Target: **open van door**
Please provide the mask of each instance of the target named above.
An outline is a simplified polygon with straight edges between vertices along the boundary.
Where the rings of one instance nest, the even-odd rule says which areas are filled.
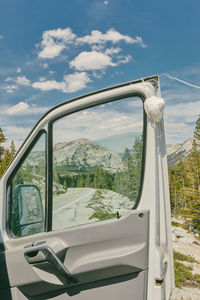
[[[164,101],[160,95],[159,80],[157,76],[147,78],[123,84],[86,95],[63,103],[50,110],[36,125],[22,146],[11,164],[0,181],[0,262],[1,266],[0,279],[0,299],[49,299],[100,300],[104,299],[127,300],[169,300],[174,285],[168,181],[168,175],[163,122]]]

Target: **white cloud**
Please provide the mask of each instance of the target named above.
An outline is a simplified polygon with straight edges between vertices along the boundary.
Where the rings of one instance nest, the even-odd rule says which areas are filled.
[[[104,44],[107,42],[117,43],[123,41],[129,44],[138,44],[142,47],[146,47],[141,37],[136,36],[136,38],[135,39],[127,35],[124,35],[114,29],[110,29],[104,34],[98,30],[92,30],[90,35],[83,36],[85,37],[76,38],[76,43],[81,44],[87,43],[88,44]]]
[[[119,101],[112,105],[106,104],[103,106],[98,107],[79,112],[68,116],[55,124],[54,131],[55,129],[55,142],[64,141],[71,141],[80,138],[87,138],[95,140],[122,133],[129,132],[135,132],[142,133],[143,117],[142,102],[139,100],[126,99],[128,100],[123,103],[123,109],[120,109],[123,102]],[[135,109],[128,109],[128,111],[123,111],[124,108],[128,108],[128,104],[132,101],[140,102],[140,110],[135,111]]]
[[[65,87],[65,83],[63,82],[58,82],[55,80],[46,80],[48,81],[40,82],[34,82],[32,85],[33,88],[42,90],[43,91],[55,90],[59,90],[63,91]]]
[[[184,102],[173,105],[166,105],[166,109],[165,116],[168,122],[175,122],[179,121],[182,122],[186,122],[190,123],[191,122],[195,122],[199,114],[200,101],[196,101],[192,102]]]
[[[19,85],[25,86],[29,86],[31,84],[29,79],[28,79],[23,75],[24,76],[20,76],[16,78],[15,82]]]
[[[118,66],[121,62],[122,63],[124,64],[130,62],[131,58],[132,59],[131,55],[126,55],[128,56],[118,56],[117,58],[119,59],[117,63]]]
[[[45,81],[46,79],[46,77],[40,77],[39,80],[41,82]]]
[[[6,92],[11,94],[15,92],[11,89],[7,89]]]
[[[4,38],[2,37],[4,36],[0,35],[0,39]]]
[[[12,81],[12,78],[10,77],[8,77],[3,81],[7,82]]]
[[[104,4],[107,5],[108,5],[108,1],[104,1]]]
[[[17,86],[15,85],[11,84],[7,86],[3,89],[5,89],[8,90],[6,89],[13,90],[17,88]]]
[[[87,73],[85,72],[79,72],[81,73],[75,72],[77,73],[66,75],[65,74],[64,79],[62,82],[58,82],[55,80],[49,80],[41,82],[37,82],[33,83],[32,87],[44,91],[55,90],[59,90],[65,93],[68,93],[75,92],[84,88],[85,88],[87,83],[91,81]]]
[[[16,88],[17,90],[17,86],[13,84],[8,84],[10,85],[2,86],[0,88],[2,90],[4,90],[8,93],[13,93]],[[8,77],[5,81],[5,82],[9,82],[10,80]]]
[[[56,73],[55,71],[50,70],[49,73],[50,74],[52,75]]]
[[[44,69],[47,69],[48,68],[48,64],[46,63],[44,63],[43,66]]]
[[[55,30],[51,30],[45,31],[43,32],[42,41],[40,45],[42,47],[42,51],[37,54],[41,58],[47,58],[51,59],[57,57],[62,51],[62,50],[66,48],[66,45],[70,43],[75,39],[76,35],[72,33],[72,31],[69,27],[64,29],[59,28]]]
[[[116,66],[122,63],[127,63],[133,58],[129,55],[125,56],[121,55],[116,57],[116,62],[113,62],[111,56],[113,56],[121,51],[121,49],[119,48],[110,48],[106,50],[105,49],[105,53],[94,51],[87,52],[85,51],[80,53],[75,59],[70,62],[70,68],[74,68],[79,71],[90,70],[94,71],[95,70],[104,70],[106,67],[111,66]]]
[[[68,27],[64,29],[59,28],[54,30],[43,31],[42,40],[40,44],[35,46],[43,48],[38,54],[38,58],[45,58],[52,59],[60,55],[62,51],[68,47],[71,44],[77,45],[88,44],[92,47],[94,51],[98,49],[99,50],[99,46],[105,45],[108,42],[115,44],[123,41],[129,44],[137,44],[144,48],[147,46],[144,43],[142,38],[137,36],[134,38],[128,35],[124,35],[114,29],[109,29],[105,34],[98,30],[94,30],[88,35],[82,37],[78,37],[72,32],[71,28]]]
[[[50,106],[44,107],[39,107],[33,104],[31,105],[27,103],[22,101],[15,105],[11,107],[6,110],[6,114],[11,115],[27,115],[40,114],[45,112],[50,109]]]
[[[86,84],[90,82],[91,81],[87,73],[85,72],[79,72],[81,73],[76,72],[73,74],[65,75],[64,78],[66,85],[65,92],[75,92],[82,89],[86,87]]]
[[[107,55],[103,53],[95,51],[88,52],[84,51],[85,52],[81,52],[74,60],[70,62],[70,68],[74,68],[73,67],[77,70],[98,70],[103,69],[108,66],[116,66],[116,64],[112,62],[112,59]]]
[[[19,66],[16,71],[17,73],[21,73],[21,68]]]
[[[30,107],[29,104],[28,104],[24,102],[19,102],[19,103],[11,107],[7,110],[7,114],[11,115],[15,115],[22,112],[26,110]]]
[[[116,54],[120,52],[122,49],[118,47],[117,48],[111,47],[112,48],[108,48],[105,50],[105,54],[110,55]]]
[[[4,89],[9,93],[12,93],[14,89],[16,89],[20,86],[30,86],[30,80],[23,75],[21,76],[19,76],[15,78],[7,77],[5,80],[5,82],[11,82],[15,84],[11,84],[3,88]]]

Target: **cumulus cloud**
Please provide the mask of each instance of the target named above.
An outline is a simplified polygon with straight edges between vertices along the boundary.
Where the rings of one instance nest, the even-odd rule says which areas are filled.
[[[87,83],[91,81],[87,73],[85,72],[79,72],[81,73],[76,72],[73,74],[65,75],[62,82],[58,82],[55,80],[49,80],[41,82],[37,82],[33,83],[32,87],[36,89],[39,89],[43,91],[58,90],[59,90],[65,93],[70,93],[75,92],[84,88],[85,88]]]
[[[71,43],[75,38],[77,36],[71,32],[73,31],[68,27],[64,29],[59,28],[54,30],[52,30],[44,31],[42,37],[42,41],[40,45],[42,49],[43,50],[38,53],[39,58],[47,58],[51,59],[57,57],[62,51],[62,50],[66,48],[67,44]]]
[[[105,54],[110,55],[116,54],[120,52],[122,49],[118,47],[117,48],[111,47],[112,48],[108,48],[105,50]]]
[[[80,71],[87,70],[99,70],[104,68],[108,66],[115,66],[116,64],[112,62],[112,59],[107,55],[103,53],[95,51],[88,52],[84,51],[85,52],[81,52],[74,60],[70,62],[70,68],[75,68],[75,69]]]
[[[7,110],[7,114],[12,115],[18,114],[20,111],[20,113],[26,110],[30,107],[29,104],[28,104],[24,102],[19,102],[19,103],[11,107]]]
[[[50,70],[48,73],[51,75],[55,74],[57,72]]]
[[[46,79],[46,77],[40,77],[39,80],[41,82],[45,81]]]
[[[31,105],[25,102],[22,101],[17,104],[11,107],[6,110],[6,114],[11,115],[27,115],[40,114],[46,112],[51,107],[39,107],[33,104]]]
[[[64,141],[69,141],[84,137],[90,139],[95,140],[111,136],[128,132],[136,132],[141,133],[143,126],[143,115],[142,104],[141,100],[131,99],[127,99],[123,104],[123,108],[127,108],[127,105],[132,101],[140,102],[140,109],[137,110],[129,108],[130,109],[124,111],[121,108],[122,102],[116,102],[112,105],[108,104],[98,107],[76,113],[69,116],[59,121],[55,125],[54,130],[55,142]]]
[[[98,30],[92,30],[90,35],[83,36],[85,37],[76,38],[76,43],[81,44],[87,43],[88,44],[104,44],[107,42],[117,43],[123,41],[129,44],[138,44],[142,47],[146,47],[141,37],[136,36],[136,38],[133,38],[127,35],[124,35],[114,29],[110,29],[104,34]]]
[[[6,90],[7,93],[13,93],[16,88],[17,90],[17,86],[12,84],[6,86],[2,89]]]
[[[16,78],[7,77],[5,80],[5,82],[13,82],[15,84],[15,88],[17,88],[19,85],[24,86],[30,86],[31,82],[30,84],[30,80],[23,75],[22,76],[14,77]],[[12,86],[14,86],[13,84]]]
[[[45,58],[52,59],[60,55],[63,50],[67,48],[69,44],[79,45],[88,44],[92,47],[98,47],[104,45],[108,42],[115,44],[123,41],[124,42],[130,44],[137,44],[145,49],[146,46],[142,38],[137,36],[134,38],[128,35],[124,35],[114,29],[109,29],[106,33],[102,33],[102,32],[98,30],[94,30],[88,35],[82,37],[78,37],[72,32],[71,28],[68,27],[64,29],[59,28],[54,30],[43,31],[42,40],[40,44],[35,46],[43,48],[38,54],[38,58]],[[96,48],[92,50],[97,50]]]
[[[41,81],[37,82],[34,82],[32,85],[33,88],[42,90],[43,91],[55,90],[59,90],[64,91],[65,85],[65,83],[63,82],[58,82],[55,80],[46,80],[48,81],[39,82]]]
[[[6,91],[8,93],[13,93],[14,91],[15,90],[19,88],[19,86],[30,86],[31,84],[30,80],[23,75],[22,76],[14,77],[16,78],[7,77],[4,81],[10,84],[1,87],[1,89]]]
[[[130,55],[124,56],[122,55],[114,56],[122,50],[119,48],[108,48],[104,53],[102,52],[95,51],[85,52],[87,51],[82,52],[73,60],[69,63],[70,68],[75,68],[76,70],[83,71],[89,70],[93,71],[98,70],[104,70],[106,67],[111,66],[113,67],[118,65],[122,63],[124,64],[129,62],[130,61],[132,57]],[[112,59],[113,55],[116,61],[114,63]]]
[[[29,79],[27,78],[23,75],[24,76],[20,76],[16,78],[15,82],[19,85],[25,86],[29,86],[31,84]]]

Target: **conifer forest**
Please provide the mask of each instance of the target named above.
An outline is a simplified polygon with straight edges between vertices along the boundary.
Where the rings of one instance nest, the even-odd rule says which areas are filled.
[[[169,182],[170,188],[171,210],[172,214],[176,216],[181,216],[191,219],[192,226],[200,232],[200,115],[196,122],[193,137],[192,147],[187,158],[182,158],[172,166],[169,167]],[[135,141],[132,149],[126,149],[123,155],[123,160],[126,167],[124,171],[118,172],[114,174],[108,172],[99,167],[95,167],[91,172],[76,174],[69,173],[61,174],[57,169],[54,173],[54,182],[62,185],[66,191],[68,187],[88,187],[100,189],[109,189],[128,197],[131,201],[136,201],[139,186],[141,170],[142,148],[142,138],[137,137]],[[9,148],[4,147],[4,143],[6,139],[2,129],[0,127],[0,176],[1,176],[10,163],[16,152],[13,140]]]

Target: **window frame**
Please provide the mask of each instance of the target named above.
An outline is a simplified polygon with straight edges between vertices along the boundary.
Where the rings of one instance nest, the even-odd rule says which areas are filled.
[[[48,159],[47,161],[48,145],[47,140],[48,134],[46,130],[45,129],[41,129],[36,135],[34,139],[33,139],[28,147],[13,170],[7,181],[7,188],[6,186],[7,194],[7,206],[6,227],[6,231],[9,237],[12,238],[18,239],[24,237],[18,237],[13,234],[11,226],[12,208],[12,181],[14,177],[20,168],[23,163],[30,153],[37,142],[44,133],[45,135],[45,205],[44,209],[45,217],[45,224],[44,231],[42,232],[47,232],[46,227],[46,216],[47,196],[47,188],[48,190],[47,183],[47,169]]]
[[[63,113],[59,113],[59,115],[51,117],[43,128],[39,129],[35,136],[15,167],[12,171],[7,181],[6,186],[7,203],[6,204],[6,227],[5,227],[8,237],[15,238],[20,238],[12,235],[11,228],[11,198],[12,192],[11,183],[14,176],[25,159],[28,155],[35,144],[40,137],[42,133],[45,133],[45,161],[46,165],[45,172],[46,181],[45,182],[46,186],[45,191],[45,230],[40,233],[48,232],[52,231],[53,203],[53,185],[52,187],[53,177],[53,123],[58,120],[62,118],[75,113],[81,111],[104,104],[114,102],[116,101],[134,97],[138,97],[142,101],[143,115],[143,141],[142,162],[140,178],[140,184],[136,201],[132,209],[137,209],[138,205],[139,205],[143,188],[145,167],[146,149],[147,123],[147,116],[144,107],[144,102],[146,98],[146,94],[140,91],[136,92],[128,92],[122,95],[118,95],[112,98],[113,97],[98,99],[93,102],[85,103],[78,105],[67,112]],[[140,80],[124,84],[123,84],[84,95],[62,103],[57,105],[45,114],[36,124],[20,148],[25,144],[32,133],[42,120],[50,113],[64,105],[72,103],[97,94],[125,86],[129,84],[136,84],[142,82]],[[155,79],[153,77],[148,79]]]
[[[138,97],[141,101],[143,113],[143,128],[142,130],[143,138],[142,161],[140,177],[140,183],[137,198],[134,205],[131,210],[136,210],[140,202],[143,187],[145,167],[146,149],[147,124],[147,116],[144,107],[144,102],[145,98],[140,94],[133,93],[133,94],[125,96],[110,100],[104,100],[97,103],[89,104],[85,104],[83,107],[75,109],[71,112],[67,113],[55,118],[52,118],[48,124],[48,165],[47,167],[49,170],[47,177],[49,181],[47,182],[48,190],[48,201],[47,212],[47,216],[45,216],[45,220],[47,220],[47,232],[53,231],[52,227],[53,221],[53,126],[55,122],[63,118],[76,113],[84,110],[102,105],[107,103],[116,102],[120,100],[136,97],[134,98]],[[80,224],[79,227],[85,224]]]

